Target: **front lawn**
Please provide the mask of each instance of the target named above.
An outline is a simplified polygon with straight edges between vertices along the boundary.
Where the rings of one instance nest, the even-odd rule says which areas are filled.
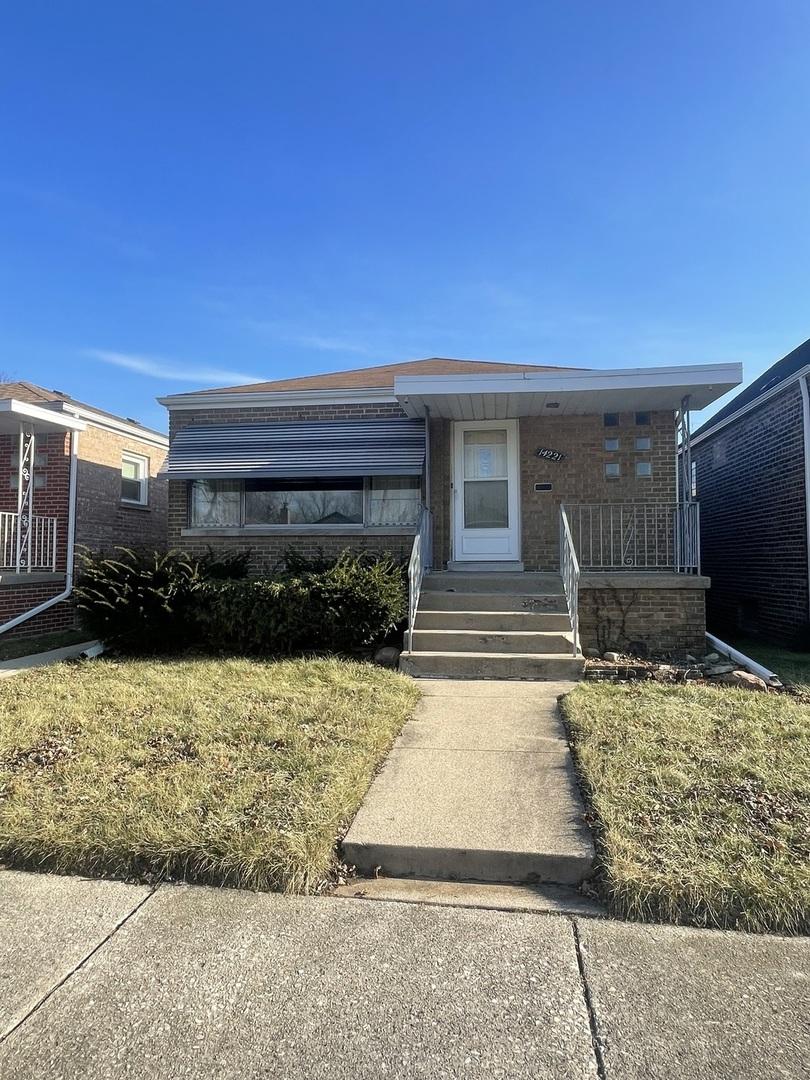
[[[610,911],[619,917],[794,934],[810,932],[810,707],[791,696],[705,686],[644,684],[583,684],[563,699],[563,709],[597,836],[598,855],[597,882]]]
[[[306,892],[321,889],[336,865],[336,842],[359,805],[374,774],[419,696],[412,681],[367,664],[330,659],[265,662],[240,659],[102,660],[52,666],[4,681],[0,694],[0,862],[20,867],[151,880],[169,878],[256,888]]]

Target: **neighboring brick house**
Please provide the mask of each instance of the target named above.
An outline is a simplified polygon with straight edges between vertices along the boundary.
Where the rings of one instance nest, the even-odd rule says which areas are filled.
[[[167,483],[161,472],[169,442],[164,434],[72,399],[66,394],[20,381],[0,383],[0,634],[28,636],[74,626],[75,614],[71,599],[77,547],[106,552],[117,545],[166,547]]]
[[[679,652],[703,646],[705,580],[697,571],[697,510],[687,489],[679,499],[677,431],[691,408],[702,408],[740,382],[740,365],[600,371],[436,358],[337,373],[176,395],[160,399],[170,413],[169,545],[200,553],[207,549],[250,551],[254,574],[276,570],[284,550],[337,552],[345,548],[390,552],[410,564],[412,626],[424,568],[435,574],[513,572],[517,589],[543,584],[525,572],[544,572],[553,591],[563,572],[574,638],[578,618],[584,646],[598,647],[605,634],[621,645],[644,643],[656,651]],[[562,505],[579,561],[579,604],[574,603],[567,547],[561,541]]]
[[[810,649],[810,606],[808,572],[808,488],[810,484],[810,339],[776,363],[708,421],[692,437],[693,485],[701,505],[701,549],[703,570],[713,578],[707,613],[710,629],[721,636],[748,635]]]

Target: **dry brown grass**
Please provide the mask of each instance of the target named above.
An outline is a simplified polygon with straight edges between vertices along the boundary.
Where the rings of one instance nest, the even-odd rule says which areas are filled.
[[[810,707],[791,696],[703,686],[583,684],[564,699],[563,708],[586,795],[590,801],[599,842],[599,882],[609,909],[619,917],[788,933],[810,932]]]
[[[0,685],[0,860],[15,866],[143,879],[181,879],[246,887],[304,892],[319,890],[334,870],[337,838],[357,809],[375,771],[419,697],[412,681],[370,665],[332,659],[264,662],[239,659],[107,660],[57,665],[10,679]]]

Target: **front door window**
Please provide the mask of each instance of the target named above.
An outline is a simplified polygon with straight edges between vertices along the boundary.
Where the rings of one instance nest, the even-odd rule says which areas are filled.
[[[463,509],[465,529],[509,528],[508,465],[508,441],[506,429],[486,429],[482,430],[464,430],[463,435]]]

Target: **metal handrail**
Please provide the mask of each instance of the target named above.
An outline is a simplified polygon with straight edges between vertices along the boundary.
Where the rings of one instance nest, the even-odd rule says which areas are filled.
[[[422,505],[419,511],[415,536],[408,567],[408,585],[409,589],[408,610],[408,623],[406,633],[406,648],[409,653],[412,648],[412,638],[424,574],[432,566],[432,514],[428,507]]]
[[[560,570],[571,623],[573,646],[573,655],[577,656],[579,652],[578,623],[578,598],[580,569],[567,514],[564,506],[560,504],[559,532],[560,536]]]
[[[0,512],[0,569],[20,573],[42,570],[56,571],[57,565],[57,536],[58,518],[33,514],[29,520],[29,540],[25,547],[25,557],[21,559],[18,539],[20,532],[20,514],[15,512]]]
[[[700,573],[699,503],[692,501],[677,504],[659,503],[595,503],[567,504],[566,510],[581,570],[589,571],[610,570],[627,570],[674,571],[680,573]]]

